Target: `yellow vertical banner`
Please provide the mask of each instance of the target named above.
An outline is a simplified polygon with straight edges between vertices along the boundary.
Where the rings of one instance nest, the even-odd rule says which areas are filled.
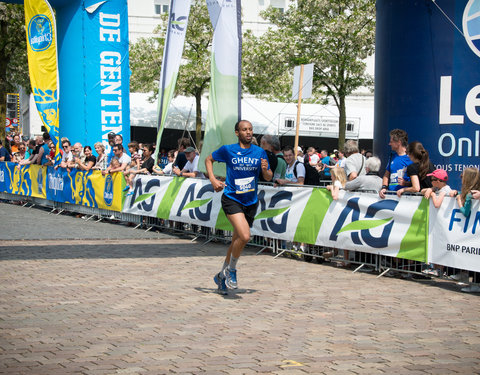
[[[59,94],[58,71],[56,37],[56,27],[54,13],[48,1],[44,0],[25,0],[24,3],[27,37],[27,48],[30,78],[33,93],[37,109],[39,113],[43,123],[56,147],[56,162],[60,161],[59,146],[59,125],[58,102]]]

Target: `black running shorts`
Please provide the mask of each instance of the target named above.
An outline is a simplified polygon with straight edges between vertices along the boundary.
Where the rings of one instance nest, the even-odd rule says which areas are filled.
[[[223,194],[221,199],[222,207],[226,215],[230,215],[240,213],[244,213],[246,219],[248,223],[250,228],[252,227],[256,213],[258,205],[258,201],[254,204],[249,206],[245,206],[240,203],[229,198],[224,194]]]

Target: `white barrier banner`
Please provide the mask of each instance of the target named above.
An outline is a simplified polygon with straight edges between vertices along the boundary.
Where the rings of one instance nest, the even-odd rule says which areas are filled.
[[[155,217],[226,230],[231,230],[232,228],[221,208],[221,200],[222,192],[215,193],[209,181],[200,179],[184,178],[143,176],[138,175],[135,180],[135,186],[133,194],[126,197],[122,212]],[[271,236],[273,232],[276,238],[288,240],[292,240],[303,210],[311,193],[311,189],[289,187],[278,189],[268,186],[259,188],[259,203],[255,221],[252,230],[253,235]]]
[[[426,221],[428,217],[428,202],[419,196],[405,196],[400,199],[396,196],[390,194],[384,199],[380,199],[376,194],[340,192],[340,198],[329,205],[315,243],[334,248],[356,250],[414,260],[425,261],[427,246],[427,234]]]
[[[374,253],[421,261],[426,261],[428,230],[428,202],[419,196],[405,196],[400,199],[393,195],[381,201],[375,194],[348,193],[341,192],[339,201],[332,201],[331,194],[324,188],[289,187],[275,188],[271,186],[260,186],[258,191],[259,203],[251,234],[278,239]],[[220,229],[233,230],[221,207],[221,192],[215,194],[209,180],[167,177],[136,176],[134,194],[127,196],[124,203],[123,212],[166,219]]]
[[[428,261],[431,263],[473,271],[480,272],[480,201],[473,200],[472,209],[470,214],[467,218],[460,212],[459,207],[454,198],[445,198],[440,208],[435,208],[431,203],[429,219],[429,241],[431,245],[429,251],[429,256]]]

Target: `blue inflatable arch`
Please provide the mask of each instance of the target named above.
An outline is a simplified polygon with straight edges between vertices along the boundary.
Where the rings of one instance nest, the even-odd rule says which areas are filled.
[[[68,137],[71,141],[93,146],[95,142],[102,141],[107,145],[107,134],[112,131],[123,136],[125,146],[130,140],[129,80],[130,76],[128,48],[128,13],[127,0],[49,0],[55,11],[57,26],[58,63],[60,92],[59,103],[60,137]],[[23,1],[4,1],[10,3],[24,4]]]

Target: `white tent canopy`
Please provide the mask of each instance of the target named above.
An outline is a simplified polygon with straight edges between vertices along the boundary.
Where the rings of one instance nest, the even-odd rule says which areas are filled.
[[[255,134],[269,134],[294,136],[297,108],[296,103],[286,103],[270,102],[247,97],[242,100],[242,118],[247,119],[252,122]],[[300,134],[321,137],[338,137],[338,108],[334,105],[306,104],[302,104]],[[373,96],[348,97],[347,104],[347,138],[373,139],[373,120],[374,116],[373,103]],[[195,98],[179,96],[172,100],[166,123],[166,128],[173,129],[195,131]],[[140,93],[130,93],[130,106],[131,126],[150,127],[157,128],[157,102],[152,103],[147,100],[150,94]],[[205,123],[208,105],[208,100],[205,96],[202,100],[202,123]]]

